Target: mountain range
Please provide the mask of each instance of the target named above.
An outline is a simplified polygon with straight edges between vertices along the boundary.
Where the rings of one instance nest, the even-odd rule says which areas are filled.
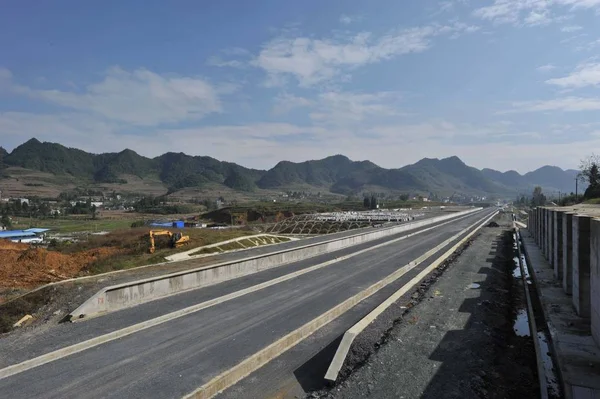
[[[92,183],[127,183],[127,176],[136,176],[141,179],[159,179],[171,192],[190,187],[201,187],[207,184],[221,184],[235,190],[250,192],[262,189],[284,190],[293,187],[311,188],[343,194],[356,194],[367,191],[388,191],[410,193],[434,193],[444,197],[454,193],[504,196],[530,193],[536,185],[542,186],[545,191],[573,192],[577,170],[563,170],[554,166],[545,166],[523,175],[515,171],[502,172],[490,169],[481,170],[468,166],[456,156],[442,159],[425,158],[414,164],[395,169],[385,169],[369,161],[353,161],[342,155],[335,155],[319,160],[314,160],[298,163],[282,161],[269,170],[258,170],[244,167],[234,163],[220,161],[207,156],[190,156],[183,153],[166,153],[154,158],[144,157],[129,149],[116,153],[94,154],[55,143],[41,142],[34,138],[8,152],[0,146],[0,168],[8,172],[12,166],[58,175],[70,176],[85,184]]]

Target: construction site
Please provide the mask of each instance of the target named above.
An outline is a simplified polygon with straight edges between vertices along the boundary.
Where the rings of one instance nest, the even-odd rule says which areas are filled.
[[[0,257],[3,261],[3,266],[0,270],[0,304],[45,284],[81,277],[134,268],[146,265],[192,258],[205,257],[257,247],[277,244],[306,237],[328,234],[369,227],[379,227],[383,225],[410,221],[428,214],[433,214],[441,210],[382,210],[358,212],[329,212],[295,215],[291,212],[277,212],[269,217],[269,222],[262,223],[257,211],[230,211],[227,218],[234,224],[223,224],[223,228],[165,228],[152,230],[148,227],[132,228],[99,233],[84,232],[66,235],[61,233],[45,232],[43,239],[30,243],[13,242],[8,239],[0,239]]]

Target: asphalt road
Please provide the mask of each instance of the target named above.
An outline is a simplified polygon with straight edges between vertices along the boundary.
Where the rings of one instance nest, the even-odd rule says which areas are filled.
[[[31,326],[27,330],[35,329],[35,333],[44,331],[60,321],[64,316],[76,308],[101,289],[105,287],[158,276],[197,268],[219,263],[234,261],[250,257],[264,255],[279,251],[341,238],[372,230],[372,228],[364,228],[305,238],[275,245],[268,245],[237,251],[198,258],[152,265],[124,270],[114,273],[108,273],[67,281],[59,282],[45,287],[36,293],[25,294],[25,301],[33,305],[36,318]],[[423,219],[442,215],[452,211],[466,210],[466,207],[454,207],[443,210],[435,208],[408,212],[412,214],[424,214],[416,219]],[[403,222],[397,223],[388,223],[384,228],[407,223]],[[21,335],[21,331],[9,333],[8,336]],[[48,297],[52,298],[48,304],[43,299]],[[1,304],[0,309],[1,313],[6,304]],[[4,339],[7,335],[1,335],[0,340]],[[0,367],[2,367],[2,359],[0,359]],[[24,310],[24,312],[31,312],[31,310]]]
[[[179,397],[192,391],[223,371],[386,276],[483,217],[487,210],[405,240],[357,256],[273,286],[73,355],[0,380],[0,392],[8,398],[42,397],[46,398]],[[202,301],[211,297],[216,297],[294,270],[318,263],[318,257],[307,261],[195,291],[167,298],[83,323],[62,326],[49,335],[34,336],[31,340],[14,338],[11,342],[0,339],[0,354],[12,364],[78,341]],[[340,333],[363,316],[358,314],[342,323],[335,323]],[[363,313],[377,306],[376,302],[367,307]]]

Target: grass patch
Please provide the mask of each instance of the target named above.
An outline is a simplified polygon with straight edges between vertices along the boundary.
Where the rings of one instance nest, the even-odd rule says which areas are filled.
[[[239,241],[242,245],[249,248],[257,246],[257,244],[253,241],[249,239],[247,239]]]
[[[122,250],[118,253],[98,260],[86,266],[82,272],[87,275],[97,274],[165,262],[165,257],[195,247],[214,244],[235,238],[253,234],[252,232],[239,229],[218,230],[190,228],[182,229],[167,229],[171,231],[180,231],[185,235],[191,236],[188,244],[176,249],[169,246],[169,242],[167,236],[160,236],[155,238],[156,251],[153,255],[149,253],[149,240],[148,233],[150,229],[146,228],[134,228],[117,230],[101,236],[89,236],[87,240],[74,243],[56,242],[48,248],[65,254],[72,254],[97,248],[116,248]],[[199,252],[202,253],[213,253],[220,252],[218,248],[210,248],[211,252]],[[236,249],[242,248],[236,245]]]
[[[595,199],[591,199],[584,202],[586,204],[600,204],[600,198],[593,198]]]
[[[193,254],[193,255],[202,254],[210,254],[219,253],[222,251],[218,249],[220,248],[214,247],[208,247],[210,248],[205,248]]]

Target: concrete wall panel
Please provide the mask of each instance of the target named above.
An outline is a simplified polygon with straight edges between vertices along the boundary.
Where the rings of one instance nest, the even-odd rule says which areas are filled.
[[[564,213],[563,217],[563,286],[564,291],[569,295],[572,295],[573,281],[573,226],[572,222],[574,213]]]
[[[562,228],[563,226],[563,216],[564,212],[560,211],[553,211],[553,261],[554,275],[557,280],[562,280],[563,276],[563,242],[562,244],[563,236]]]
[[[574,215],[573,220],[573,303],[579,316],[584,317],[590,317],[591,305],[590,280],[590,229],[591,217],[583,215]]]
[[[594,219],[591,224],[590,267],[590,273],[591,277],[590,281],[591,303],[591,325],[592,335],[597,345],[600,345],[600,219]]]

